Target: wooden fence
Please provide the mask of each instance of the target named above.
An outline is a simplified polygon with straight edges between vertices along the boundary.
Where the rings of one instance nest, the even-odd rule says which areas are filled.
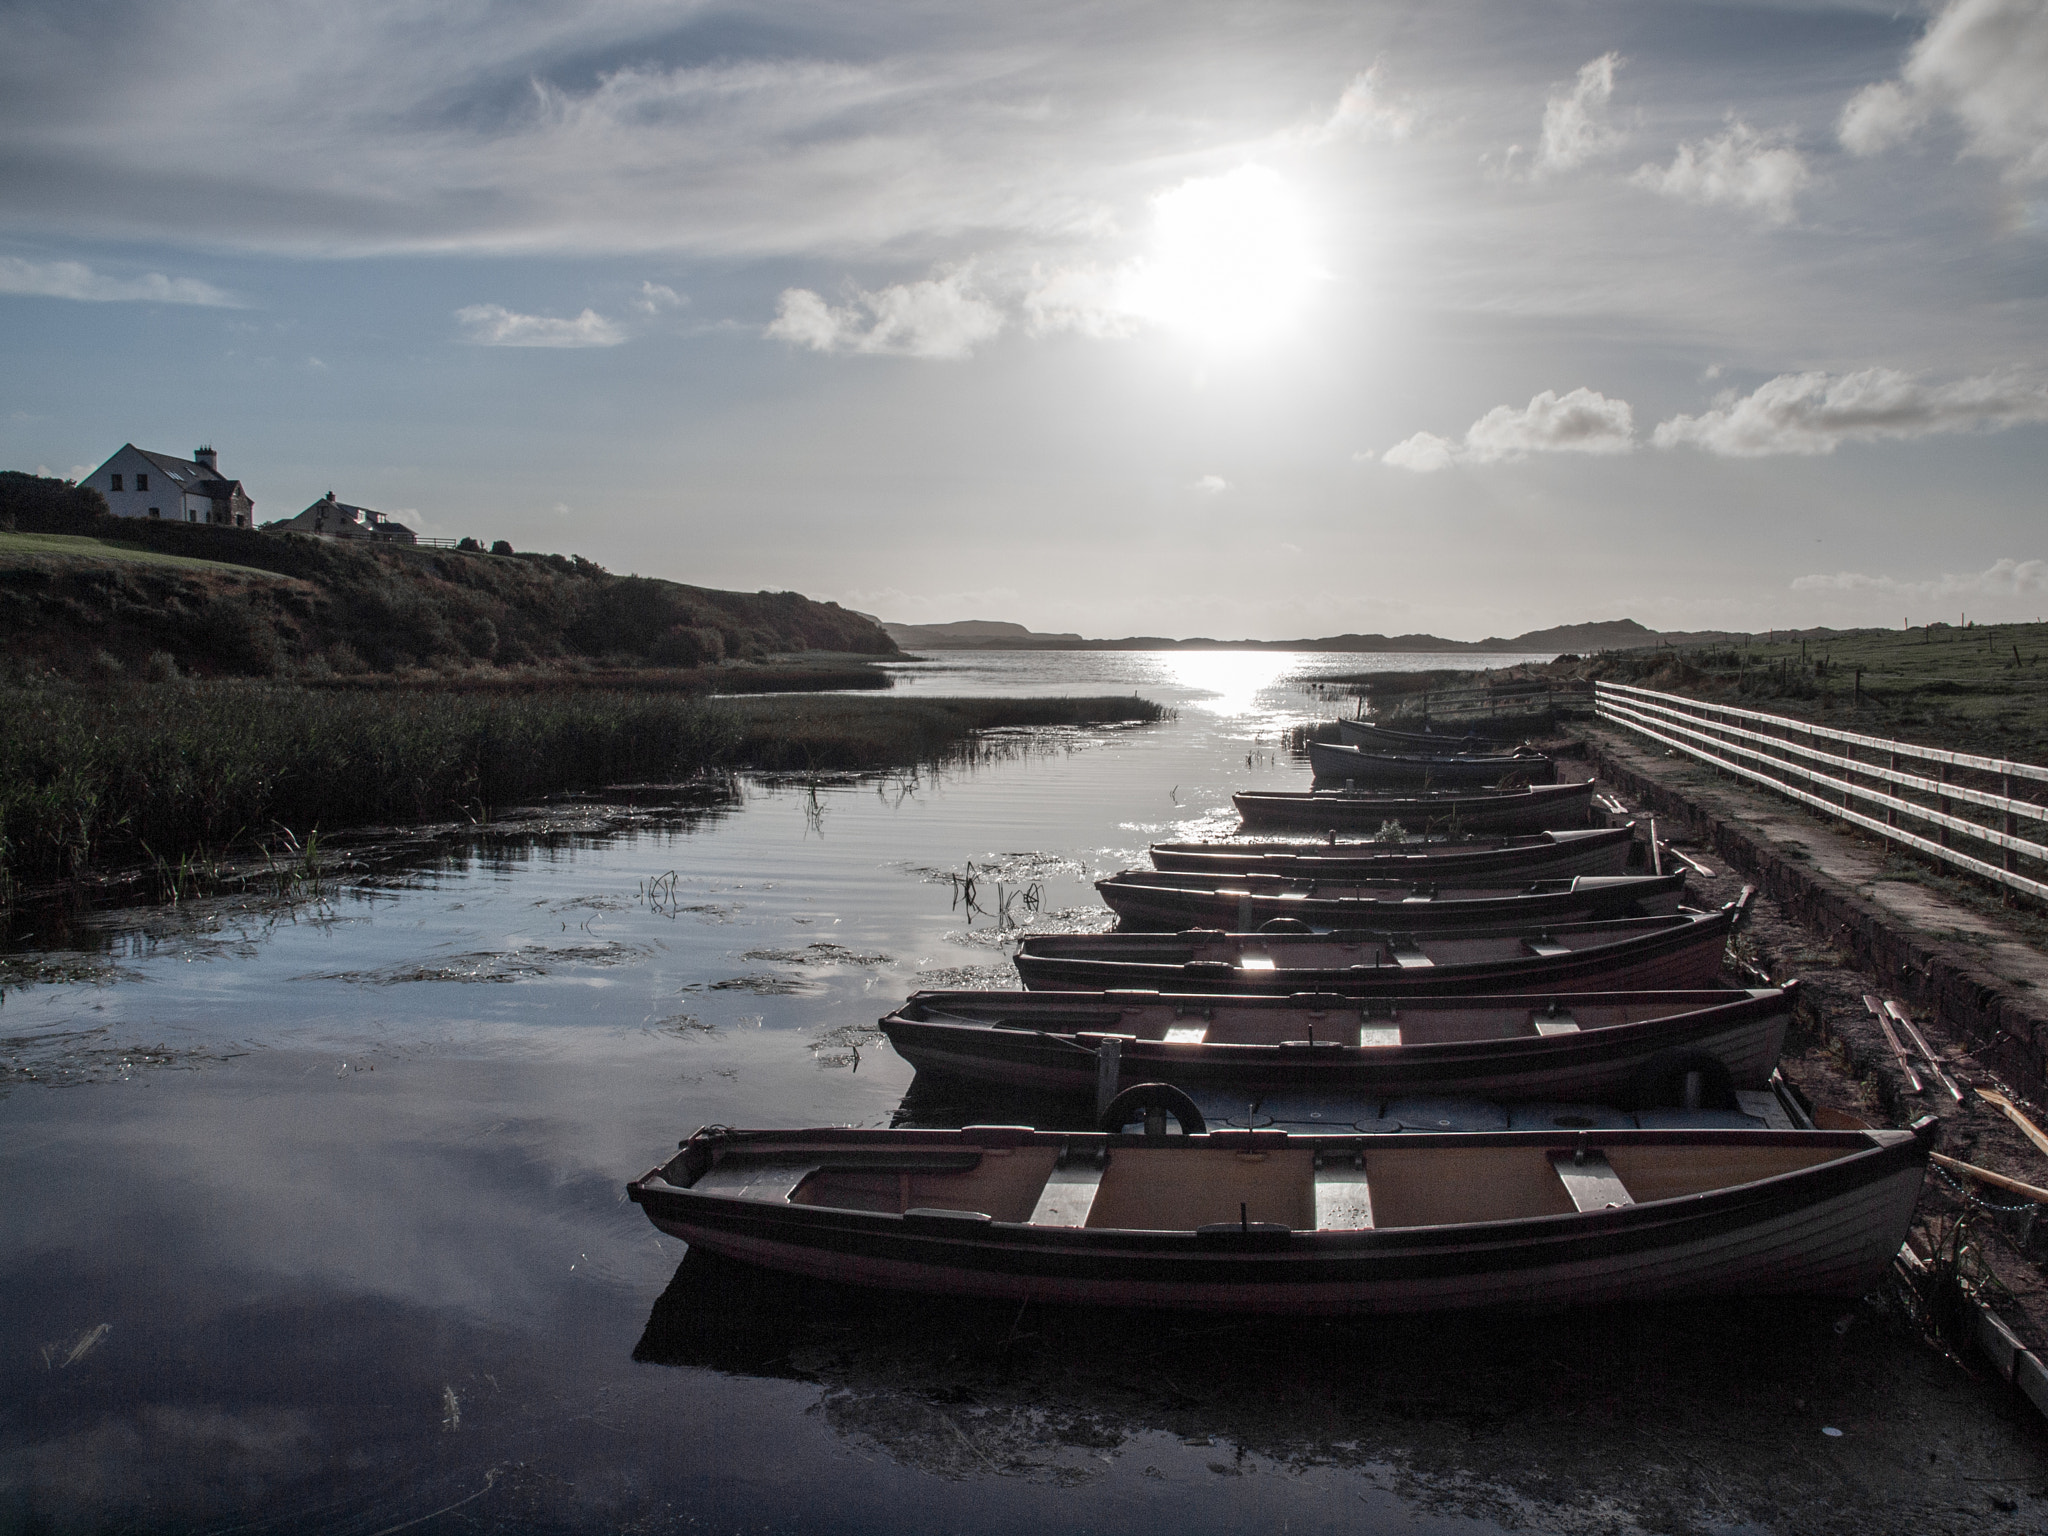
[[[2022,822],[2037,835],[2048,820],[2048,768],[1841,731],[1803,721],[1625,685],[1597,682],[1596,714],[1701,761],[1931,858],[2040,899],[2048,899],[2048,844],[2019,835]],[[1987,857],[1954,846],[1957,839],[1981,849]],[[1927,764],[1932,774],[1912,769]]]

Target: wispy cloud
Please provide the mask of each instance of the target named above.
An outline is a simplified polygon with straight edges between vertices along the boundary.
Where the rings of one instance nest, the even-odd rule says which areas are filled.
[[[1386,90],[1384,61],[1377,61],[1368,69],[1355,75],[1344,89],[1331,113],[1323,120],[1283,136],[1283,141],[1309,148],[1350,139],[1399,141],[1408,138],[1415,130],[1420,114],[1414,104],[1395,98]]]
[[[1617,148],[1624,136],[1607,121],[1607,109],[1613,94],[1615,74],[1623,61],[1618,53],[1608,52],[1582,66],[1571,86],[1553,91],[1546,103],[1536,164],[1537,172],[1572,170]]]
[[[1537,453],[1626,454],[1635,447],[1632,409],[1628,402],[1582,387],[1561,396],[1552,391],[1539,392],[1524,409],[1498,405],[1471,425],[1460,442],[1424,431],[1385,451],[1380,462],[1419,473],[1432,473],[1463,463],[1489,464]]]
[[[522,314],[495,304],[478,304],[457,310],[454,317],[467,331],[466,341],[480,345],[516,347],[560,348],[611,347],[626,340],[623,329],[588,307],[573,319]]]
[[[1005,324],[1003,312],[972,289],[967,274],[958,271],[871,292],[859,291],[847,305],[833,306],[812,289],[791,288],[781,293],[777,316],[766,329],[766,336],[822,352],[892,355],[952,361],[969,357],[976,346],[999,335]]]
[[[1196,478],[1187,488],[1199,496],[1208,497],[1219,496],[1231,488],[1229,483],[1223,476],[1213,473],[1206,473]]]
[[[633,306],[644,314],[655,315],[687,305],[690,301],[670,286],[643,280],[639,294],[633,301]]]
[[[1783,136],[1759,133],[1737,118],[1720,134],[1695,143],[1681,143],[1670,166],[1643,165],[1632,178],[1635,184],[1660,194],[1693,203],[1731,205],[1761,214],[1769,223],[1787,223],[1794,217],[1796,196],[1812,182],[1812,174],[1803,157]]]
[[[202,280],[151,273],[135,277],[110,277],[76,261],[35,262],[21,258],[0,256],[0,293],[95,302],[145,302],[227,308],[245,307],[232,295]]]
[[[2048,594],[2048,560],[2000,558],[1983,571],[1964,574],[1946,574],[1930,579],[1913,580],[1855,572],[1803,575],[1790,582],[1791,590],[1805,592],[1880,595],[1930,602],[1958,599],[1984,599]]]
[[[1914,137],[1940,115],[1952,117],[1967,133],[1967,152],[2001,161],[2016,180],[2048,177],[2048,0],[1952,0],[1916,43],[1898,77],[1866,87],[1846,104],[1837,127],[1843,146],[1857,154],[1875,154]]]
[[[1831,454],[1842,443],[1918,438],[1940,433],[1994,430],[2019,423],[2048,421],[2048,384],[2014,375],[1970,377],[1934,384],[1893,368],[1870,368],[1844,375],[1810,372],[1778,376],[1746,396],[1725,392],[1706,413],[1676,416],[1656,426],[1652,439],[1659,448],[1689,446],[1727,457]]]

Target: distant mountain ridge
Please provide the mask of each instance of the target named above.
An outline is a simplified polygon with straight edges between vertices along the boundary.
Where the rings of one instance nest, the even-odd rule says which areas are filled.
[[[1426,652],[1528,654],[1647,648],[1663,644],[1697,644],[1725,637],[1718,632],[1658,633],[1629,618],[1550,627],[1510,638],[1492,637],[1477,641],[1460,641],[1427,634],[1351,634],[1275,641],[1137,636],[1114,639],[1087,639],[1077,634],[1035,632],[1022,625],[1000,621],[975,620],[919,625],[880,621],[898,647],[909,650],[1018,649],[1087,650],[1225,649],[1416,653]]]

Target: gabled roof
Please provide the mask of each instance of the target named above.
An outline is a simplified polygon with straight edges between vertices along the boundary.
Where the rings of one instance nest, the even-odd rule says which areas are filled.
[[[218,471],[204,466],[194,461],[136,448],[136,452],[149,461],[183,488],[192,489],[193,482],[218,479]]]

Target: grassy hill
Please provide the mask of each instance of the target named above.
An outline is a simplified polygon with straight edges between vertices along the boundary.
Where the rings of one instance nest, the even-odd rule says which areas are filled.
[[[526,668],[573,662],[614,668],[689,667],[805,650],[881,657],[897,653],[885,632],[868,618],[790,592],[745,594],[613,573],[577,556],[430,550],[101,517],[75,535],[0,531],[0,655],[39,671],[141,667],[161,651],[186,672],[204,675],[317,677],[493,665]]]

